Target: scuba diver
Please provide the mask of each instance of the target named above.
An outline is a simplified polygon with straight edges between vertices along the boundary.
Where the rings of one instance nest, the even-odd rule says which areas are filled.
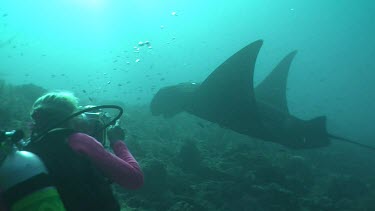
[[[110,183],[114,182],[127,189],[137,189],[143,185],[143,174],[138,163],[132,155],[124,142],[125,136],[125,132],[119,125],[117,120],[115,125],[110,127],[106,130],[108,139],[114,154],[106,150],[101,142],[93,134],[87,133],[82,128],[88,127],[81,123],[86,121],[82,117],[84,113],[78,111],[78,99],[70,92],[59,91],[47,93],[36,100],[32,106],[31,115],[34,123],[31,130],[31,137],[29,142],[24,146],[22,150],[35,154],[42,162],[48,172],[48,178],[41,178],[37,181],[29,182],[28,186],[33,190],[35,183],[40,183],[46,186],[51,185],[55,186],[64,207],[61,210],[73,211],[94,210],[118,211],[121,209],[119,204],[112,191]],[[26,194],[27,191],[18,191],[15,194]],[[6,203],[5,192],[2,197]]]

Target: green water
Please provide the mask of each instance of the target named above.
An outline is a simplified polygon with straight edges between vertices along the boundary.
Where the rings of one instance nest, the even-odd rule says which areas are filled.
[[[299,51],[291,70],[288,83],[288,94],[289,106],[294,114],[306,118],[325,113],[332,119],[328,126],[343,132],[347,130],[348,122],[359,127],[357,132],[346,132],[351,136],[368,139],[375,136],[372,131],[371,122],[375,121],[375,113],[371,112],[375,105],[374,82],[375,26],[375,2],[367,0],[309,0],[305,1],[289,0],[284,1],[258,0],[249,1],[241,0],[224,1],[142,0],[105,1],[101,0],[62,0],[58,1],[38,0],[3,0],[0,4],[0,77],[14,84],[33,83],[49,89],[67,89],[73,91],[83,100],[104,98],[122,100],[129,104],[147,104],[158,89],[164,86],[189,81],[202,81],[221,63],[232,54],[247,44],[259,39],[264,39],[265,43],[260,53],[256,66],[255,81],[259,82],[283,56],[295,49]],[[140,41],[149,41],[149,45],[139,46]]]

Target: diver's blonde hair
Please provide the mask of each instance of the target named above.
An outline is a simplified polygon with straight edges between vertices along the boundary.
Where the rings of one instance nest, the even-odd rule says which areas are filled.
[[[32,117],[35,118],[33,114],[37,111],[47,112],[50,113],[54,113],[54,116],[57,117],[63,118],[68,116],[75,112],[78,108],[78,99],[72,92],[64,91],[54,91],[47,93],[37,99],[34,103],[32,107],[31,114]]]

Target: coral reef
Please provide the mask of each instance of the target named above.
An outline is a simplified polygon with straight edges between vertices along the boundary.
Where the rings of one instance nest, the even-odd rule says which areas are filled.
[[[33,102],[40,96],[47,91],[41,87],[31,84],[21,85],[15,86],[8,84],[4,81],[0,79],[0,127],[3,129],[23,129],[27,131],[27,123],[30,121],[29,114]]]

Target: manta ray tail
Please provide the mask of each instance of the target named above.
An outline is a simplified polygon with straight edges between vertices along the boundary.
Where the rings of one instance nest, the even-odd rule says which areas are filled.
[[[324,116],[320,116],[308,121],[306,121],[304,125],[305,129],[306,141],[305,145],[310,145],[308,146],[314,147],[325,146],[329,144],[329,139],[333,139],[338,140],[349,143],[366,148],[373,150],[375,150],[375,147],[357,142],[343,137],[331,134],[326,131],[326,117]]]
[[[337,136],[332,134],[328,134],[328,137],[334,139],[346,142],[359,146],[373,150],[375,150],[375,147],[373,146],[368,145],[353,141],[343,137]]]

